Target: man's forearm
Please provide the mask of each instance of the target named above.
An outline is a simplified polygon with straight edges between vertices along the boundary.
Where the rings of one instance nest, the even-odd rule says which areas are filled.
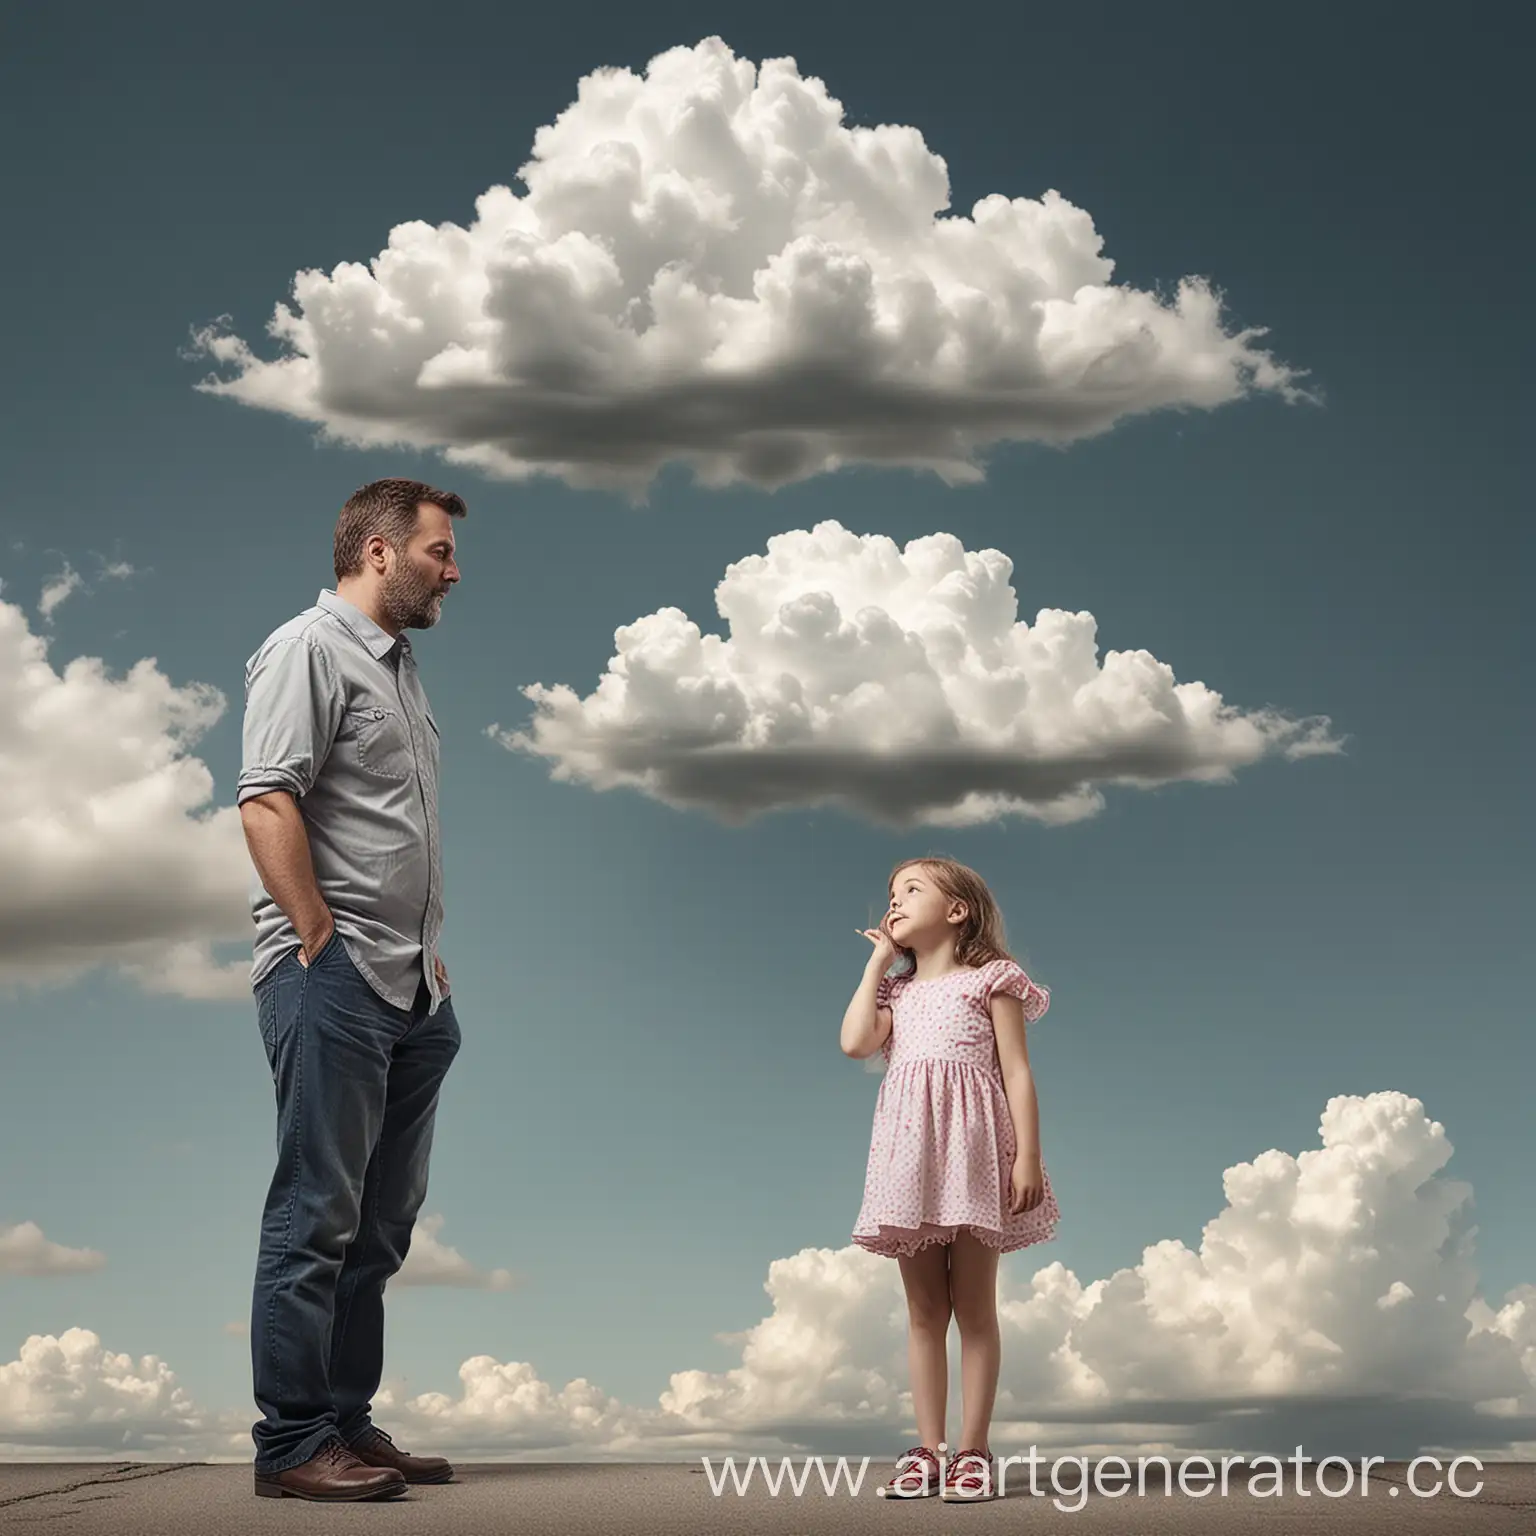
[[[291,922],[307,955],[311,956],[328,935],[334,920],[316,882],[309,842],[301,813],[293,796],[284,791],[275,791],[249,799],[239,807],[247,846],[263,886]]]

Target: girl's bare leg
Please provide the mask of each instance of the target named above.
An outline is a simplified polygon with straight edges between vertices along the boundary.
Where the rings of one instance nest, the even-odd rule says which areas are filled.
[[[949,1286],[952,1308],[961,1334],[963,1425],[955,1450],[975,1448],[990,1449],[988,1438],[1000,1371],[1001,1350],[997,1303],[998,1251],[977,1240],[970,1232],[960,1231],[950,1246]]]
[[[934,1244],[911,1256],[898,1258],[909,1307],[909,1371],[915,1418],[920,1443],[934,1449],[943,1443],[948,1379],[947,1338],[952,1313],[947,1245]]]

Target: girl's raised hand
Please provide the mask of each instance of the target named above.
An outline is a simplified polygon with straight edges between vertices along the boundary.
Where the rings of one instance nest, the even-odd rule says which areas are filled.
[[[870,965],[877,965],[882,972],[894,962],[900,952],[899,947],[886,926],[886,919],[882,919],[880,925],[873,929],[856,930],[869,939],[874,947],[869,960]]]

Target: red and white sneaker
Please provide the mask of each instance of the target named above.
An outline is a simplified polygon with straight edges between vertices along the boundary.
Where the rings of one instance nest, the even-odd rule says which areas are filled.
[[[941,1500],[949,1502],[979,1502],[996,1498],[997,1493],[993,1475],[992,1459],[988,1450],[981,1447],[958,1451],[948,1460],[940,1494]]]
[[[895,1498],[925,1498],[940,1492],[941,1470],[938,1457],[934,1450],[925,1446],[916,1446],[904,1452],[897,1462],[895,1472],[889,1480],[876,1489],[877,1496]]]

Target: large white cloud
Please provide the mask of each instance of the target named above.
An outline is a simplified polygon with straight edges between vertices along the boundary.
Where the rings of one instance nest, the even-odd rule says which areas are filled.
[[[106,1264],[105,1256],[96,1250],[67,1247],[49,1239],[35,1222],[26,1221],[13,1225],[0,1225],[0,1274],[36,1277],[57,1276],[98,1270]]]
[[[576,101],[534,136],[532,158],[516,172],[526,194],[498,184],[479,196],[471,224],[400,223],[378,256],[300,273],[267,327],[284,351],[264,360],[224,320],[196,330],[191,356],[208,355],[229,372],[197,387],[318,424],[329,437],[358,446],[426,447],[504,478],[541,473],[638,494],[666,461],[686,462],[705,484],[780,485],[852,463],[929,468],[951,483],[979,479],[978,450],[1009,439],[1064,443],[1105,431],[1126,417],[1168,407],[1211,408],[1255,392],[1310,399],[1296,373],[1255,343],[1263,329],[1228,329],[1219,296],[1204,277],[1184,277],[1172,299],[1117,283],[1091,216],[1052,189],[1038,199],[994,194],[949,217],[949,167],[910,125],[850,126],[821,79],[801,76],[791,57],[752,64],[715,37],[656,55],[643,73],[600,67],[580,81]]]
[[[1299,1442],[1313,1455],[1477,1454],[1485,1459],[1536,1458],[1536,1285],[1519,1285],[1496,1307],[1478,1293],[1471,1187],[1444,1174],[1453,1146],[1420,1101],[1396,1091],[1330,1099],[1321,1118],[1320,1145],[1296,1155],[1272,1149],[1225,1171],[1225,1206],[1205,1225],[1198,1250],[1170,1238],[1145,1248],[1139,1264],[1086,1284],[1057,1260],[1037,1268],[1029,1250],[1005,1258],[999,1278],[1003,1357],[992,1443],[1002,1453],[1038,1445],[1047,1454],[1289,1452]],[[740,1363],[726,1371],[679,1370],[654,1405],[626,1405],[583,1377],[555,1387],[530,1362],[477,1355],[460,1365],[458,1391],[410,1394],[388,1381],[375,1398],[376,1416],[407,1446],[436,1447],[467,1458],[664,1459],[750,1450],[886,1456],[912,1427],[905,1343],[906,1310],[896,1264],[852,1247],[804,1250],[769,1266],[769,1315],[721,1341],[740,1346]],[[212,1419],[189,1405],[162,1364],[106,1354],[93,1334],[74,1329],[57,1339],[34,1337],[0,1374],[0,1452],[7,1444],[126,1447],[156,1436],[214,1458],[250,1454],[238,1414]]]
[[[191,750],[227,707],[222,692],[202,682],[177,686],[147,657],[116,678],[98,657],[75,657],[60,672],[48,661],[48,638],[34,633],[21,607],[0,600],[0,918],[0,985],[62,983],[102,964],[117,966],[147,990],[200,998],[249,996],[249,956],[225,963],[213,958],[213,943],[249,939],[248,862],[238,810],[214,805],[214,776]]]
[[[238,1455],[241,1437],[249,1447],[248,1416],[213,1415],[197,1406],[164,1361],[152,1355],[137,1358],[105,1349],[97,1334],[84,1328],[70,1328],[58,1335],[33,1335],[24,1342],[16,1359],[0,1365],[0,1455],[8,1459],[92,1459],[104,1453],[159,1461]]]
[[[1205,1225],[1198,1251],[1169,1239],[1145,1249],[1141,1264],[1085,1286],[1058,1262],[1042,1267],[1000,1304],[1004,1339],[997,1417],[1015,1426],[998,1441],[1122,1444],[1129,1438],[1242,1451],[1318,1438],[1391,1456],[1406,1443],[1486,1448],[1508,1456],[1510,1443],[1536,1440],[1536,1287],[1520,1286],[1497,1311],[1478,1295],[1470,1186],[1440,1174],[1453,1150],[1443,1128],[1406,1094],[1384,1092],[1332,1099],[1321,1118],[1321,1146],[1296,1156],[1274,1149],[1225,1171],[1226,1207]],[[903,1374],[895,1327],[871,1326],[871,1315],[899,1322],[900,1289],[874,1258],[846,1249],[806,1252],[775,1265],[768,1284],[775,1311],[744,1337],[743,1364],[725,1373],[678,1372],[661,1403],[696,1423],[743,1431],[786,1425],[834,1428],[891,1409]]]
[[[954,535],[938,533],[899,546],[883,535],[859,535],[830,520],[770,538],[766,551],[730,565],[714,596],[728,635],[706,634],[678,608],[666,607],[615,631],[616,652],[592,694],[536,683],[522,689],[537,707],[529,729],[487,731],[504,746],[550,760],[555,777],[605,790],[626,785],[673,806],[702,808],[733,824],[776,808],[830,803],[891,827],[971,825],[1011,815],[1062,824],[1098,813],[1106,784],[1147,787],[1179,781],[1221,782],[1268,755],[1295,758],[1341,750],[1325,716],[1294,720],[1271,708],[1240,710],[1202,682],[1176,682],[1172,669],[1144,650],[1108,652],[1100,662],[1093,614],[1041,608],[1032,624],[1019,619],[1010,559],[995,548],[968,552]]]

